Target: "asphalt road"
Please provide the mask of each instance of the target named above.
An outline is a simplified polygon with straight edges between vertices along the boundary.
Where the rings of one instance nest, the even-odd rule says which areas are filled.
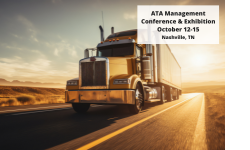
[[[136,115],[130,114],[126,106],[100,105],[93,105],[89,110],[87,114],[78,114],[67,104],[61,104],[33,106],[7,107],[0,110],[0,149],[6,150],[11,149],[37,150],[42,149],[57,149],[61,150],[66,149],[78,149],[109,150],[114,149],[121,150],[154,149],[158,150],[165,149],[208,149],[206,137],[205,114],[205,107],[204,94],[193,93],[195,94],[184,94],[177,100],[163,104],[153,103],[145,105],[142,112]]]

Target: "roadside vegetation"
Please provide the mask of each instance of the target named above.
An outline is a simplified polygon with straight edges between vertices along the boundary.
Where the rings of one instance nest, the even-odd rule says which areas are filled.
[[[205,97],[206,115],[206,126],[207,134],[206,136],[208,144],[208,149],[212,149],[210,150],[217,149],[225,149],[225,93],[205,93]]]
[[[48,88],[27,87],[8,86],[0,86],[0,106],[12,106],[25,105],[44,104],[59,103],[63,103],[65,102],[64,93],[64,89]]]

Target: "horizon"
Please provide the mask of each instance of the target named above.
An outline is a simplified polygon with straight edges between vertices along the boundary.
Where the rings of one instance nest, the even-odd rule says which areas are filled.
[[[0,79],[0,86],[22,86],[39,87],[56,88],[63,88],[63,86],[66,86],[66,82],[65,84],[60,83],[46,82],[41,82],[23,81],[15,80],[9,81],[5,79],[1,78]],[[182,83],[182,88],[190,88],[206,86],[221,86],[221,85],[225,86],[225,82],[215,81],[206,81],[204,82],[186,82]],[[6,82],[8,82],[4,84],[5,80]],[[3,81],[4,79],[4,82],[1,81]]]

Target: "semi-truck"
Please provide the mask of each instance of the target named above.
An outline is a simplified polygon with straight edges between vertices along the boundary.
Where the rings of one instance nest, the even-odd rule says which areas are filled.
[[[105,105],[103,104],[112,105],[127,105],[130,112],[136,114],[140,112],[145,104],[146,103],[154,102],[162,104],[166,102],[170,102],[173,100],[178,100],[180,95],[182,94],[181,81],[181,68],[179,64],[171,51],[170,47],[166,44],[137,44],[137,29],[118,32],[114,33],[114,27],[111,28],[111,33],[105,40],[102,26],[99,26],[101,35],[101,42],[94,48],[87,48],[84,52],[84,58],[79,61],[79,77],[67,81],[65,93],[65,103],[71,103],[74,110],[78,113],[86,113],[90,107],[90,104]]]

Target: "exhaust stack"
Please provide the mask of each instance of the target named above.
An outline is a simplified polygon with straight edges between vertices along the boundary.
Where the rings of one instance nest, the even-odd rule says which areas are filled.
[[[104,41],[104,31],[101,25],[99,27],[101,34],[101,41]]]
[[[114,27],[111,27],[111,34],[114,34]]]

